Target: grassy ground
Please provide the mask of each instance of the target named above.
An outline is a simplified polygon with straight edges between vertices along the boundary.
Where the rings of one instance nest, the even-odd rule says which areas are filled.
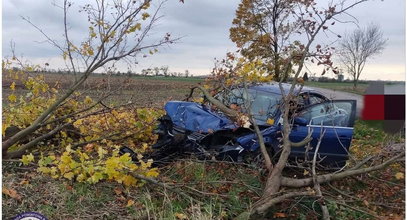
[[[310,81],[305,83],[306,86],[316,87],[329,89],[342,91],[346,92],[355,93],[361,95],[363,95],[368,86],[368,83],[360,83],[356,89],[353,89],[353,83],[349,82],[316,82]]]
[[[135,188],[127,189],[116,183],[105,182],[95,185],[63,181],[37,175],[31,171],[21,170],[16,163],[3,162],[3,187],[16,190],[21,199],[17,199],[6,196],[3,201],[3,211],[2,218],[7,219],[25,211],[34,211],[44,214],[50,219],[187,219],[181,216],[188,216],[188,219],[214,219],[219,217],[224,218],[232,217],[249,208],[250,204],[256,199],[261,191],[261,183],[258,177],[258,171],[251,169],[245,169],[231,164],[185,160],[176,162],[167,167],[161,168],[161,179],[166,182],[169,186],[176,187],[190,193],[195,198],[199,199],[199,202],[190,200],[154,185],[148,185],[141,188]]]
[[[190,158],[176,161],[160,169],[159,180],[171,186],[188,193],[194,200],[188,199],[154,184],[147,184],[143,187],[126,189],[122,185],[111,182],[104,182],[92,185],[61,180],[56,180],[46,176],[40,176],[35,171],[35,166],[22,167],[19,161],[3,161],[3,188],[15,191],[18,196],[10,196],[3,193],[3,209],[2,218],[8,219],[24,211],[34,211],[44,214],[50,219],[208,219],[230,219],[249,209],[254,202],[260,197],[265,178],[261,168],[217,161],[201,161]],[[326,199],[331,215],[336,219],[374,219],[379,216],[383,219],[401,219],[405,212],[404,203],[405,188],[404,179],[399,179],[394,175],[398,172],[404,173],[405,163],[399,163],[381,171],[365,174],[324,185],[322,189]],[[353,156],[362,158],[372,152],[378,151],[386,144],[392,142],[404,142],[403,135],[388,135],[376,127],[372,127],[367,122],[357,121],[352,150]],[[270,218],[284,217],[290,219],[320,219],[320,209],[313,198],[298,198],[294,200],[288,200],[273,209],[269,214]],[[295,170],[289,169],[284,174],[290,176],[301,176],[302,170]]]

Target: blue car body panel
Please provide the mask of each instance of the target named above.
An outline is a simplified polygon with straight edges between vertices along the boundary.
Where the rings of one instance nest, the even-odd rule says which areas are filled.
[[[344,127],[316,126],[311,126],[312,130],[312,138],[313,138],[310,145],[314,147],[309,151],[309,157],[312,158],[314,154],[318,140],[321,135],[321,129],[324,129],[324,133],[325,132],[320,145],[319,152],[321,155],[326,156],[324,161],[330,163],[344,163],[348,156],[349,148],[353,134],[353,128]],[[304,138],[308,133],[308,126],[298,126],[293,128],[290,134],[290,140],[294,142],[298,142],[304,139]],[[304,157],[305,151],[305,147],[296,147],[291,149],[291,157]]]
[[[196,132],[210,133],[210,132],[228,129],[233,129],[237,127],[233,122],[224,116],[214,113],[204,106],[200,104],[192,102],[174,101],[169,101],[165,106],[165,110],[175,126],[191,131]]]
[[[257,137],[255,133],[250,134],[239,137],[236,141],[246,150],[251,151],[255,151],[260,147],[258,141],[257,142]],[[265,144],[270,145],[270,146],[276,143],[277,139],[276,138],[276,132],[280,130],[279,126],[271,126],[266,128],[261,131],[262,133]]]

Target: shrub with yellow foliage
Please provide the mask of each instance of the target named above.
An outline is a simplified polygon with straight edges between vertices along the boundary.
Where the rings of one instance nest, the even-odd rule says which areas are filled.
[[[94,101],[88,96],[84,96],[77,92],[69,98],[44,122],[33,137],[28,138],[28,142],[59,127],[70,124],[70,130],[61,129],[48,138],[36,143],[37,148],[27,148],[28,154],[22,156],[21,161],[25,165],[32,164],[37,159],[38,172],[52,177],[90,183],[94,184],[103,180],[120,182],[126,186],[140,186],[144,184],[134,176],[141,175],[147,177],[158,177],[158,170],[151,167],[153,161],[142,156],[157,139],[153,132],[157,118],[162,115],[164,111],[148,108],[130,108],[98,105],[98,101]],[[36,67],[33,67],[29,70],[18,70],[11,68],[12,61],[5,60],[3,64],[3,72],[11,81],[7,104],[3,109],[3,137],[7,129],[13,126],[19,129],[23,129],[30,125],[41,113],[53,103],[59,94],[58,88],[48,85],[44,79],[44,75],[34,72]],[[138,156],[135,163],[129,154],[119,155],[120,146],[126,146],[134,150]],[[8,150],[12,153],[21,150],[27,143],[16,143]]]

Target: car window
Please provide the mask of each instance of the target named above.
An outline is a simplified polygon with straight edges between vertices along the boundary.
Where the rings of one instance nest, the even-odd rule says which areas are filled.
[[[326,100],[322,98],[322,97],[312,93],[309,93],[309,99],[310,105],[315,104],[321,103],[325,101]]]
[[[224,104],[229,106],[233,104],[237,105],[240,109],[241,107],[243,112],[246,112],[245,107],[246,105],[249,106],[254,118],[261,121],[267,121],[268,118],[273,117],[277,110],[279,101],[281,100],[281,95],[252,89],[244,90],[246,89],[234,89],[226,94],[224,94],[222,99]]]
[[[236,104],[240,106],[244,104],[244,100],[247,99],[248,96],[247,93],[245,93],[243,89],[233,89],[227,96],[228,104]]]
[[[280,100],[280,96],[275,94],[275,95],[268,93],[256,91],[251,91],[251,96],[253,101],[251,104],[251,111],[254,117],[255,118],[262,121],[265,121],[275,113],[278,107],[278,103]]]
[[[350,118],[352,110],[352,104],[349,102],[326,102],[319,104],[313,105],[300,112],[298,116],[306,119],[308,124],[313,125],[335,126],[344,127],[348,127],[350,124]]]
[[[300,108],[302,108],[309,105],[309,94],[307,93],[303,93],[301,94],[297,97],[297,101]]]
[[[309,96],[308,92],[306,92],[299,94],[294,100],[290,102],[290,108],[289,117],[294,114],[300,112],[306,107],[310,105]]]

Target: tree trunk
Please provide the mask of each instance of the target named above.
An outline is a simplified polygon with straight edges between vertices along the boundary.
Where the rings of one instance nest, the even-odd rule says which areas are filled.
[[[356,78],[353,83],[353,90],[356,90],[357,88],[358,81]]]

